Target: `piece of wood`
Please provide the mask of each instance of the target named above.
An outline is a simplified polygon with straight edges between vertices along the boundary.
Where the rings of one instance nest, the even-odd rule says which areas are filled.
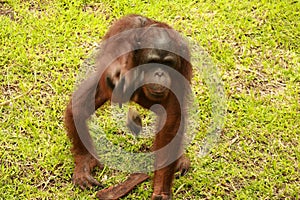
[[[97,191],[96,197],[101,200],[116,200],[124,196],[128,193],[137,185],[143,182],[149,178],[150,177],[146,174],[142,173],[133,173],[123,182],[115,186],[112,186],[108,188],[102,190],[98,192]]]

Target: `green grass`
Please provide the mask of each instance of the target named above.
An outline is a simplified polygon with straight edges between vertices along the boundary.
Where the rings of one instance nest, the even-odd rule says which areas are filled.
[[[112,21],[126,14],[137,13],[168,23],[184,35],[192,38],[208,52],[219,69],[225,87],[227,99],[227,111],[226,120],[220,142],[206,157],[199,157],[197,152],[211,119],[211,110],[206,87],[195,77],[193,88],[197,93],[197,100],[202,111],[199,131],[193,144],[187,149],[192,162],[192,168],[189,174],[174,182],[174,199],[300,199],[300,183],[300,66],[300,29],[299,25],[300,3],[292,0],[278,1],[228,1],[224,0],[208,1],[124,1],[60,0],[56,1],[44,0],[5,0],[0,2],[0,160],[0,199],[94,199],[97,189],[82,191],[70,183],[74,166],[73,159],[69,150],[71,145],[65,133],[62,120],[67,101],[74,88],[77,73],[84,60],[89,57],[97,42],[102,38]],[[124,180],[126,174],[106,168],[102,171],[96,171],[95,177],[106,187]],[[124,199],[148,199],[152,192],[151,180],[139,186]],[[131,148],[125,139],[132,136],[118,136],[116,140],[126,147]],[[137,142],[135,149],[140,148],[141,143]],[[132,137],[129,144],[133,143]]]

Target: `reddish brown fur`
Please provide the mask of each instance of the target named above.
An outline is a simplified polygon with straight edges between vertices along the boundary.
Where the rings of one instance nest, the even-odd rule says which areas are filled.
[[[92,143],[87,126],[85,122],[95,110],[102,106],[107,101],[111,99],[112,93],[112,89],[107,85],[106,76],[115,73],[116,69],[121,71],[122,73],[139,64],[134,62],[134,50],[121,56],[105,70],[104,75],[100,78],[92,77],[83,83],[73,95],[83,97],[73,102],[70,100],[65,112],[65,124],[68,135],[73,144],[72,151],[75,161],[75,166],[73,178],[73,182],[78,185],[83,189],[97,185],[101,185],[91,175],[92,169],[97,166],[102,167],[102,165],[92,156],[90,152],[94,152]],[[159,126],[163,127],[156,136],[154,143],[154,150],[157,150],[166,145],[173,139],[179,128],[179,125],[185,114],[181,111],[179,103],[174,94],[171,92],[167,99],[159,103],[164,107],[167,113],[167,120],[165,124]],[[152,199],[171,199],[172,194],[171,189],[175,171],[185,172],[189,166],[189,159],[182,157],[169,165],[155,171],[153,183],[154,183],[154,189]],[[171,29],[167,24],[162,23],[137,15],[129,15],[115,22],[104,37],[104,39],[108,39],[121,32],[135,28],[149,27],[154,24],[159,27]],[[103,69],[100,65],[106,62],[105,59],[116,54],[115,51],[127,45],[134,45],[135,39],[133,36],[125,41],[119,41],[112,44],[110,43],[102,47],[102,54],[97,58],[96,65],[100,68],[98,73],[101,74]],[[192,74],[192,69],[189,60],[180,58],[180,65],[177,70],[190,82]],[[155,103],[148,99],[146,95],[141,92],[133,100],[142,106],[148,109]],[[79,136],[74,121],[75,116],[81,120],[80,131],[87,139],[86,143],[91,144],[86,148]],[[172,152],[181,156],[181,136],[175,146],[171,147]],[[156,161],[155,165],[159,166],[165,160],[167,155],[156,155]],[[181,47],[185,50],[188,56],[189,52],[186,45],[181,38],[175,37],[173,38],[177,43],[185,44]],[[94,104],[95,108],[87,107]],[[96,88],[96,92],[93,94],[93,88]],[[161,114],[157,110],[157,115]],[[185,131],[180,129],[179,132]],[[147,56],[142,54],[141,56]]]

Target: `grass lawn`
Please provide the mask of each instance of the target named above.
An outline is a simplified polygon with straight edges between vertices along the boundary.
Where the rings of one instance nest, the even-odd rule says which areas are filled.
[[[74,89],[77,73],[114,20],[126,14],[133,13],[141,14],[168,23],[187,37],[192,38],[208,53],[218,69],[223,82],[227,103],[226,119],[219,142],[207,156],[199,156],[199,149],[213,116],[207,86],[201,75],[195,74],[193,89],[200,112],[196,136],[187,150],[192,162],[192,170],[185,176],[174,181],[174,199],[300,199],[300,193],[300,46],[300,2],[295,0],[273,1],[182,0],[172,1],[136,1],[114,0],[110,1],[76,0],[1,0],[0,6],[0,199],[94,199],[99,188],[83,191],[71,183],[74,164],[70,149],[71,144],[66,135],[63,123],[63,113],[70,95]],[[114,128],[108,114],[103,114],[103,126],[113,142],[118,142],[126,149],[137,150],[145,141],[136,139],[129,135],[113,136]],[[95,176],[106,188],[123,180],[127,174],[108,168],[95,171]],[[148,199],[152,192],[152,183],[148,180],[122,199]]]

